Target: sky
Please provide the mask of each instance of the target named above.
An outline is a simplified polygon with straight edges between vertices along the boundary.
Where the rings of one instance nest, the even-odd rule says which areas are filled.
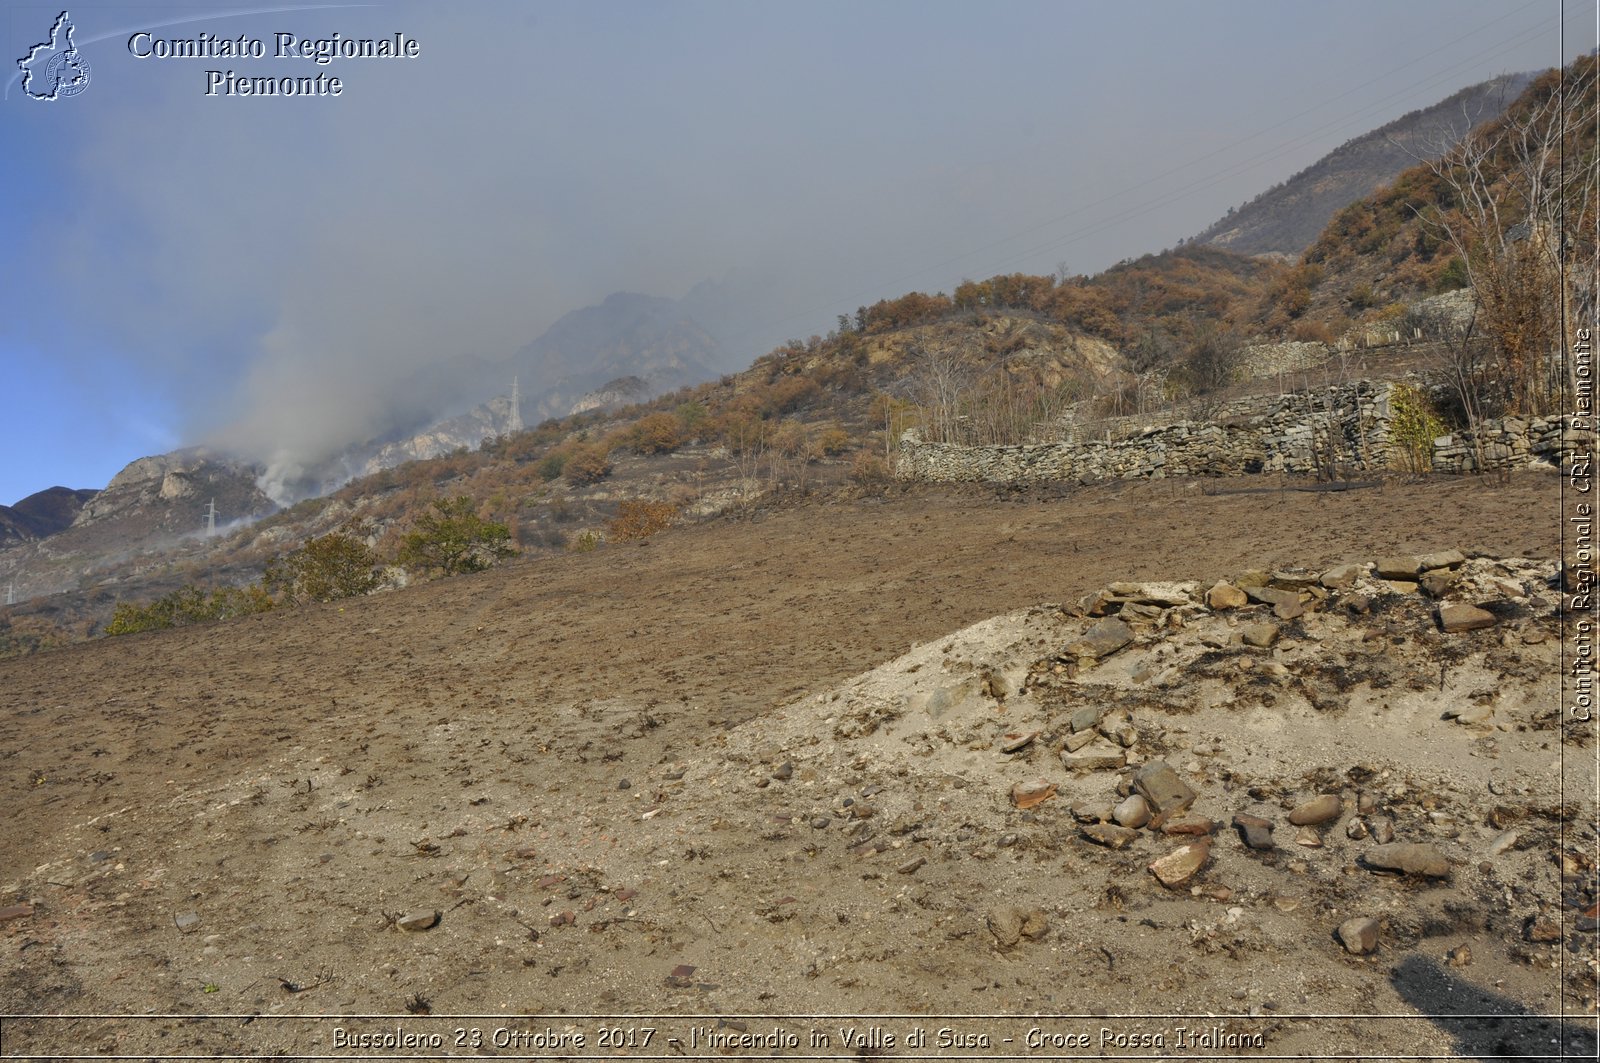
[[[68,9],[84,81],[75,94],[35,100],[16,63],[49,38],[62,6],[16,1],[0,12],[6,80],[0,114],[0,354],[0,505],[53,485],[100,487],[133,458],[200,443],[259,459],[334,449],[377,431],[398,382],[455,358],[506,359],[563,314],[622,290],[678,298],[702,280],[731,281],[750,291],[755,320],[734,353],[744,365],[787,337],[827,331],[837,316],[878,299],[1011,271],[1088,273],[1177,243],[1349,139],[1493,75],[1552,67],[1595,45],[1597,0],[1213,0],[762,2],[487,0],[337,4],[73,2]],[[276,57],[280,33],[310,39],[414,40],[415,57]],[[228,96],[227,71],[239,78],[339,78],[339,95]],[[161,56],[167,41],[260,40],[265,56]]]

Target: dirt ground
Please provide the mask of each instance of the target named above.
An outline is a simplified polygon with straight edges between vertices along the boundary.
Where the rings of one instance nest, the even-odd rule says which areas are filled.
[[[1173,481],[1054,492],[921,491],[823,499],[374,597],[0,662],[0,909],[0,975],[1,1056],[581,1057],[894,1056],[1015,1058],[1408,1055],[1481,1058],[1594,1053],[1596,935],[1581,921],[1595,891],[1595,726],[1562,730],[1556,476],[1532,474],[1501,483],[1461,479],[1327,493]],[[1268,602],[1211,610],[1203,595],[1216,581],[1455,549],[1469,557],[1447,599],[1484,604],[1493,627],[1440,633],[1432,598],[1364,572],[1350,588],[1299,592],[1306,613],[1276,618]],[[1088,834],[1149,763],[1166,762],[1196,795],[1165,827]],[[1134,642],[1100,658],[1065,648],[1099,620],[1078,604],[1117,581],[1196,581],[1152,605],[1129,587],[1117,593]],[[1446,858],[1445,876],[1376,871],[1373,847],[1385,828]],[[1073,767],[1060,753],[1094,730],[1125,766]],[[1200,872],[1168,889],[1148,867],[1172,854],[1204,856]],[[1273,821],[1275,848],[1249,849],[1231,819],[1241,812]],[[1301,828],[1286,816],[1319,794],[1337,795],[1333,819]],[[1375,920],[1376,946],[1352,952],[1337,932],[1352,917]],[[1241,645],[1239,636],[1260,623],[1278,627],[1272,647]]]

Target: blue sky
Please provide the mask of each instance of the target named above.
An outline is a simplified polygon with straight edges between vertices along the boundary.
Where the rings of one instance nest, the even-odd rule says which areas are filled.
[[[1126,2],[872,3],[506,2],[238,5],[99,1],[69,6],[91,81],[80,95],[45,103],[24,97],[14,76],[0,107],[0,231],[9,250],[0,286],[0,504],[54,484],[97,488],[129,460],[192,442],[215,442],[261,459],[285,448],[315,453],[361,437],[380,417],[386,385],[421,366],[467,355],[501,359],[563,314],[621,289],[677,297],[703,279],[759,278],[763,294],[743,362],[785,337],[826,330],[836,316],[875,299],[1012,270],[1094,272],[1121,259],[1168,247],[1350,138],[1489,76],[1558,64],[1561,0]],[[416,38],[418,59],[137,59],[127,46],[138,29],[160,38],[249,35],[273,50],[273,35]],[[257,76],[340,76],[339,98],[206,97],[207,69]],[[10,3],[0,15],[7,78],[62,10],[57,4]],[[1594,0],[1567,0],[1567,59],[1595,42]]]

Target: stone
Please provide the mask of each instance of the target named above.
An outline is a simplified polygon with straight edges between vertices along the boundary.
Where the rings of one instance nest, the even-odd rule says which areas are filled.
[[[1192,814],[1166,820],[1160,824],[1160,829],[1163,834],[1208,836],[1215,831],[1217,824],[1209,818]],[[1156,824],[1154,818],[1151,824],[1153,828]]]
[[[1013,754],[1021,751],[1028,747],[1036,739],[1040,732],[1035,731],[1007,741],[1001,747],[1001,752],[1005,754]]]
[[[1452,949],[1447,954],[1446,961],[1448,966],[1455,967],[1463,967],[1470,966],[1473,958],[1469,944],[1464,943]]]
[[[1086,705],[1074,710],[1070,722],[1070,728],[1073,733],[1091,731],[1097,726],[1102,712],[1098,706]]]
[[[1366,824],[1358,817],[1353,817],[1347,822],[1345,832],[1347,838],[1358,841],[1367,839],[1369,834]]]
[[[1132,629],[1123,621],[1113,618],[1107,618],[1093,625],[1080,639],[1068,644],[1065,651],[1070,655],[1081,657],[1103,658],[1116,652],[1132,642],[1134,637]]]
[[[1258,648],[1267,648],[1272,646],[1278,639],[1280,632],[1278,625],[1270,623],[1260,623],[1245,627],[1241,633],[1242,641],[1247,645]]]
[[[815,829],[823,829],[829,826],[831,822],[830,817],[818,815],[813,817],[809,822],[811,827]]]
[[[1297,599],[1293,601],[1282,601],[1274,605],[1273,612],[1276,617],[1281,620],[1291,620],[1305,614],[1305,605]]]
[[[1342,590],[1347,589],[1366,573],[1366,566],[1359,564],[1343,564],[1327,570],[1319,578],[1320,585],[1331,590]]]
[[[1063,752],[1062,760],[1065,767],[1074,771],[1095,771],[1121,768],[1127,764],[1127,752],[1101,740],[1076,753]]]
[[[1183,846],[1151,863],[1148,869],[1162,885],[1170,889],[1182,888],[1190,882],[1209,861],[1211,846],[1210,839],[1204,839]]]
[[[1282,604],[1300,604],[1299,592],[1268,586],[1246,588],[1246,592],[1249,598],[1260,603],[1275,606]]]
[[[1455,715],[1456,722],[1464,726],[1487,727],[1492,726],[1493,706],[1485,704],[1472,704],[1458,711]]]
[[[1140,832],[1131,828],[1114,824],[1098,823],[1085,825],[1080,828],[1082,835],[1097,844],[1114,849],[1122,849],[1137,839]]]
[[[1219,581],[1207,592],[1206,599],[1208,606],[1214,610],[1228,610],[1242,607],[1249,601],[1245,592],[1224,581]]]
[[[1016,783],[1011,790],[1011,802],[1019,809],[1028,809],[1036,806],[1055,795],[1057,788],[1056,784],[1042,778]]]
[[[1068,736],[1065,742],[1065,750],[1075,753],[1094,742],[1101,737],[1096,730],[1091,729],[1076,732]]]
[[[1394,871],[1430,878],[1448,878],[1451,872],[1451,865],[1443,853],[1434,846],[1424,843],[1391,843],[1376,845],[1363,854],[1363,861],[1371,868]]]
[[[1318,575],[1304,570],[1285,570],[1281,569],[1272,571],[1271,578],[1271,585],[1280,588],[1297,591],[1311,587],[1318,582]]]
[[[1541,915],[1529,918],[1524,927],[1525,936],[1529,942],[1549,944],[1558,942],[1562,940],[1562,932],[1560,924],[1556,921],[1546,916]]]
[[[0,908],[0,923],[30,917],[34,914],[34,908],[27,904],[18,904]]]
[[[1314,826],[1302,826],[1296,834],[1296,844],[1308,848],[1321,848],[1325,845],[1322,836]]]
[[[1112,582],[1108,588],[1113,594],[1139,604],[1153,605],[1165,608],[1170,608],[1190,604],[1192,600],[1187,586],[1179,583],[1150,583]]]
[[[1114,808],[1107,802],[1080,802],[1072,805],[1069,810],[1075,819],[1080,823],[1099,823],[1111,821]]]
[[[1338,818],[1343,809],[1341,798],[1336,794],[1323,794],[1299,805],[1289,813],[1288,819],[1291,824],[1297,826],[1322,824]]]
[[[791,779],[795,770],[791,761],[784,761],[772,774],[772,779],[780,781],[787,781]]]
[[[1153,810],[1169,815],[1187,809],[1194,801],[1197,795],[1177,774],[1165,760],[1153,760],[1140,767],[1133,777],[1132,786],[1146,799]]]
[[[1232,818],[1232,825],[1238,831],[1243,842],[1250,849],[1261,851],[1269,850],[1275,847],[1271,835],[1273,824],[1267,819],[1239,812]]]
[[[908,875],[914,873],[926,864],[926,857],[918,856],[912,860],[897,867],[897,873],[904,875]]]
[[[1464,603],[1442,604],[1438,610],[1440,627],[1447,633],[1456,633],[1492,627],[1496,622],[1494,615],[1476,606]]]
[[[1380,925],[1376,919],[1365,917],[1356,917],[1344,921],[1337,929],[1337,935],[1347,952],[1353,955],[1367,955],[1377,948]]]
[[[1446,569],[1427,573],[1420,579],[1419,584],[1424,593],[1435,599],[1442,598],[1455,584],[1457,580],[1456,574]]]
[[[1391,556],[1378,559],[1374,572],[1379,579],[1398,581],[1415,581],[1422,570],[1421,562],[1414,556]]]
[[[1459,550],[1451,549],[1422,555],[1416,559],[1422,572],[1446,569],[1456,569],[1465,564],[1466,558]]]
[[[987,917],[987,926],[1001,948],[1009,949],[1015,946],[1025,937],[1035,941],[1048,931],[1048,915],[1041,909],[1024,910],[1014,906],[1001,906],[992,910]]]
[[[1117,805],[1113,812],[1112,819],[1121,826],[1136,829],[1142,827],[1150,822],[1152,811],[1146,798],[1139,794],[1132,794]]]
[[[1497,857],[1512,849],[1519,839],[1519,833],[1515,830],[1506,830],[1494,838],[1487,848],[1488,856]]]
[[[190,933],[200,925],[201,919],[198,914],[191,912],[178,913],[174,918],[175,927],[181,932]]]
[[[1385,816],[1374,816],[1368,818],[1367,825],[1372,838],[1376,843],[1387,844],[1394,840],[1394,828],[1392,819]]]
[[[407,914],[396,920],[396,925],[400,930],[408,932],[419,932],[431,929],[439,923],[441,913],[436,910],[419,910]]]

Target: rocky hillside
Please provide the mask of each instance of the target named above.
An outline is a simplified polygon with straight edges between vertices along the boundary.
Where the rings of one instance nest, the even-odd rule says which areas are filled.
[[[0,548],[10,543],[44,538],[71,526],[85,504],[97,494],[96,490],[76,490],[57,486],[33,494],[11,506],[0,505]]]
[[[1194,237],[1193,241],[1246,254],[1274,254],[1296,258],[1313,243],[1338,211],[1378,190],[1420,159],[1436,157],[1473,127],[1500,115],[1533,78],[1531,74],[1508,75],[1469,87],[1428,108],[1420,109],[1349,141],[1305,169],[1229,213]]]

